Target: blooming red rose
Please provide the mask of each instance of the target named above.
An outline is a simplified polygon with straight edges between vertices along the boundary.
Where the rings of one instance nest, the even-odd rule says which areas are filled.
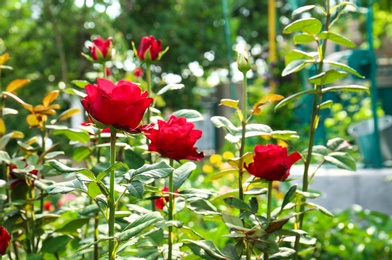
[[[107,60],[111,58],[112,52],[112,40],[113,39],[109,38],[106,40],[102,39],[99,35],[94,41],[93,39],[93,46],[89,46],[90,50],[93,60],[97,61],[102,59]]]
[[[140,60],[149,61],[153,61],[158,59],[159,57],[160,52],[162,51],[161,40],[156,40],[154,36],[146,36],[141,39],[141,42],[138,50],[137,51],[137,56],[138,56]]]
[[[18,184],[23,183],[27,183],[28,180],[26,176],[26,173],[19,173],[15,172],[15,169],[18,169],[16,165],[12,164],[10,166],[10,180],[11,186],[10,184],[11,189],[14,189]],[[34,169],[29,172],[30,175],[34,175],[36,176],[38,175],[38,171],[35,169]],[[24,168],[25,168],[28,166],[27,162]],[[34,181],[31,182],[34,183]]]
[[[254,150],[254,162],[250,163],[249,165],[245,165],[245,167],[252,175],[271,181],[282,181],[286,180],[290,173],[290,169],[292,165],[300,159],[301,159],[301,155],[299,153],[295,152],[289,155],[287,152],[287,148],[272,144],[266,145],[257,145]]]
[[[167,122],[158,119],[158,128],[147,129],[144,131],[147,138],[150,139],[149,150],[160,153],[164,157],[176,160],[186,159],[193,160],[201,160],[204,156],[203,152],[198,153],[196,147],[194,147],[195,143],[202,135],[202,130],[194,130],[194,124],[190,122],[187,122],[185,118],[178,118],[175,116],[171,116]]]
[[[115,84],[108,80],[104,79],[97,79],[97,85],[90,84],[86,86],[86,90],[87,96],[81,100],[82,104],[90,116],[95,120],[104,125],[111,125],[115,128],[131,132],[137,128],[143,118],[145,112],[149,105],[153,102],[153,98],[148,98],[148,93],[143,91],[135,84],[128,81],[122,80]]]
[[[167,196],[163,196],[155,200],[155,205],[157,209],[162,210],[163,210],[164,207],[167,201],[169,201],[169,195],[165,195]],[[165,186],[161,191],[163,192],[161,193],[168,193],[169,191],[168,187]],[[178,193],[178,190],[176,190],[175,193]]]
[[[139,78],[143,76],[144,72],[142,68],[136,68],[133,73],[135,77]]]
[[[5,255],[9,245],[11,238],[11,237],[7,230],[2,226],[0,226],[0,255]]]

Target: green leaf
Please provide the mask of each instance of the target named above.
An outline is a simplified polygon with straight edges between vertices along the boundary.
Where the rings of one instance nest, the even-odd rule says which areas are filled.
[[[356,171],[356,163],[354,159],[348,154],[343,152],[333,152],[328,155],[324,157],[325,160],[338,167],[338,168],[345,169],[351,171]]]
[[[244,192],[245,195],[259,195],[266,194],[268,193],[268,189],[266,188],[253,188]]]
[[[226,259],[234,260],[238,260],[240,259],[236,249],[235,245],[231,244],[228,244],[222,249],[222,253],[225,255]]]
[[[324,59],[324,63],[341,69],[345,71],[358,77],[363,79],[364,77],[358,72],[354,69],[345,64],[339,62],[327,60],[328,59]]]
[[[330,211],[323,207],[319,205],[314,203],[306,202],[305,204],[307,207],[316,209],[322,213],[330,217],[335,217]]]
[[[320,197],[320,194],[318,193],[305,191],[299,190],[297,188],[296,192],[301,198],[301,196],[308,199],[314,199]]]
[[[125,228],[123,232],[118,233],[115,235],[116,239],[120,242],[126,241],[131,238],[137,235],[145,229],[151,225],[160,221],[163,220],[163,219],[159,212],[149,212],[133,221],[132,223]]]
[[[11,134],[7,134],[3,136],[0,139],[0,150],[4,150],[7,145],[11,139]]]
[[[315,37],[312,35],[305,33],[300,33],[302,34],[298,34],[293,37],[293,40],[296,45],[301,44],[306,44],[310,43],[315,42]]]
[[[76,168],[70,167],[59,162],[60,161],[54,160],[48,160],[45,165],[47,165],[53,168],[59,172],[64,173],[70,173],[77,172],[81,170],[83,170],[83,168]]]
[[[181,89],[185,87],[183,84],[168,84],[157,92],[157,95],[161,95],[167,92],[168,91],[172,90],[176,90]]]
[[[82,183],[79,179],[75,179],[71,181],[57,183],[49,186],[46,189],[46,191],[50,194],[65,194],[73,191],[76,189],[86,192],[87,190],[87,188],[83,182]]]
[[[222,127],[226,129],[230,134],[235,134],[237,131],[237,127],[231,123],[231,121],[225,117],[221,116],[215,116],[210,118],[211,122],[218,128],[222,128]]]
[[[357,6],[356,6],[352,3],[348,1],[342,1],[342,2],[332,7],[330,11],[330,14],[334,14],[339,8],[342,8],[342,11],[345,9],[341,7],[343,7],[350,6],[356,10],[358,9]]]
[[[196,250],[196,252],[194,251],[194,247],[190,246],[193,245],[195,246],[199,249],[203,249],[205,254],[206,254],[214,259],[219,259],[223,260],[227,259],[219,250],[213,242],[209,240],[190,240],[186,239],[182,241],[187,245],[187,246],[191,248],[192,252],[194,252],[196,254],[200,253],[200,252]],[[202,255],[198,255],[202,257],[204,256]]]
[[[314,60],[302,59],[297,59],[292,61],[284,68],[281,75],[283,76],[283,77],[293,73],[301,70],[311,64],[316,62]]]
[[[114,164],[109,166],[108,168],[104,169],[95,168],[95,170],[102,171],[97,175],[96,180],[99,181],[103,179],[103,178],[109,174],[110,174],[111,171],[115,171],[115,170],[120,168],[123,167],[123,163],[121,162],[117,162]],[[104,166],[102,165],[96,165],[93,167],[98,166]],[[105,163],[104,165],[106,165]],[[94,171],[94,168],[93,169]]]
[[[1,151],[0,149],[0,162],[4,162],[5,164],[9,164],[11,163],[11,159],[9,155],[6,151]]]
[[[143,199],[144,191],[145,191],[143,183],[137,180],[133,181],[128,184],[128,190],[131,195],[139,199]]]
[[[318,53],[316,52],[312,52],[308,53],[297,49],[295,49],[286,54],[285,59],[285,64],[286,66],[291,62],[295,60],[314,60],[316,56],[317,58]]]
[[[91,154],[91,150],[87,147],[85,146],[81,146],[73,149],[73,153],[72,157],[76,162],[80,162],[81,161],[87,157]]]
[[[86,93],[83,92],[72,88],[67,88],[63,90],[63,92],[68,94],[80,96],[78,97],[83,98],[87,96]]]
[[[318,106],[320,110],[324,109],[331,108],[334,102],[332,100],[328,100],[324,102],[319,105]]]
[[[279,252],[275,253],[270,256],[269,257],[270,260],[275,260],[288,259],[292,259],[296,252],[294,249],[285,247],[279,247]]]
[[[345,46],[349,48],[355,48],[356,46],[354,42],[353,42],[349,39],[343,36],[333,32],[329,31],[322,31],[318,36],[319,39],[326,39],[330,40],[335,43],[338,44]]]
[[[54,254],[58,253],[66,248],[67,244],[71,241],[71,237],[67,235],[61,235],[63,236],[59,236],[55,237],[51,236],[46,237],[44,241],[42,242],[42,246],[40,249],[41,252],[50,253],[50,254]]]
[[[85,225],[88,224],[90,219],[88,218],[79,218],[70,221],[65,224],[65,225],[56,231],[59,233],[68,234],[76,236],[79,236],[79,231],[77,230],[81,228]]]
[[[63,129],[59,130],[55,130],[53,131],[53,135],[65,135],[69,140],[83,143],[87,143],[90,139],[90,135],[85,131],[77,129]]]
[[[297,185],[292,185],[286,193],[283,200],[280,211],[283,211],[285,206],[290,202],[291,202],[291,201],[295,196],[297,188]]]
[[[343,91],[346,92],[365,92],[369,93],[370,91],[368,87],[357,85],[347,85],[345,86],[334,86],[323,88],[322,91],[323,94],[329,92]]]
[[[313,84],[320,85],[326,85],[332,83],[348,76],[349,75],[345,72],[339,71],[333,69],[325,72],[322,72],[310,78],[309,77],[309,82]]]
[[[224,198],[224,202],[228,205],[235,208],[246,211],[251,212],[251,209],[249,205],[243,201],[237,198],[233,197],[227,197],[229,198]]]
[[[311,34],[316,35],[320,32],[322,28],[322,24],[318,19],[314,18],[302,18],[291,23],[284,28],[283,33],[287,34],[299,31],[303,31],[308,33]]]
[[[185,163],[173,171],[173,190],[178,190],[185,181],[189,176],[192,172],[192,171],[196,169],[196,164],[192,162],[187,162]]]
[[[204,215],[208,215],[219,214],[217,211],[216,207],[212,205],[209,201],[203,199],[199,199],[199,200],[192,201],[188,206],[188,208],[198,214]]]
[[[173,112],[172,114],[176,116],[177,118],[182,117],[186,118],[188,122],[190,122],[203,121],[204,119],[201,113],[195,110],[189,109],[183,109]]]
[[[222,215],[222,219],[225,224],[229,224],[228,223],[236,226],[243,227],[244,225],[244,224],[241,219],[242,218],[236,217],[238,216],[231,215],[224,213]]]
[[[94,181],[94,182],[89,183],[88,186],[88,194],[90,197],[90,198],[94,199],[98,196],[102,194],[102,192],[100,188],[97,183],[97,182]]]
[[[165,162],[161,161],[161,162],[153,164],[146,164],[141,167],[137,169],[132,169],[127,172],[124,176],[125,179],[132,181],[137,179],[142,181],[148,179],[154,179],[165,178],[170,175],[173,171],[173,168],[166,164]]]
[[[309,94],[314,94],[318,93],[318,90],[316,89],[308,89],[310,90],[305,90],[294,94],[286,98],[281,101],[275,106],[275,110],[276,110],[288,104],[289,103],[294,101],[294,99],[296,99],[304,95]]]
[[[318,7],[319,6],[313,5],[305,5],[307,6],[303,6],[294,10],[291,16],[294,17],[298,15]]]
[[[272,138],[277,139],[290,141],[291,140],[298,140],[299,138],[299,136],[296,131],[288,130],[275,130],[277,131],[272,131],[270,134]]]
[[[327,141],[327,147],[333,151],[337,151],[341,152],[346,151],[351,149],[351,145],[345,139],[337,137],[338,138],[333,138]]]
[[[85,88],[86,85],[91,84],[87,81],[83,80],[74,80],[72,81],[71,82],[71,83],[80,88]]]

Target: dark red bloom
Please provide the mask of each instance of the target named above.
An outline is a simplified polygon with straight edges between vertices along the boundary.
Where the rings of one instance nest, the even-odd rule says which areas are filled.
[[[248,172],[257,177],[259,177],[269,181],[282,181],[286,180],[290,173],[290,169],[292,165],[300,159],[301,159],[301,155],[299,153],[295,152],[289,155],[287,152],[287,148],[272,144],[266,145],[257,145],[254,150],[254,162],[250,163],[249,165],[245,165],[245,167],[248,171]]]
[[[7,251],[11,238],[11,237],[7,230],[2,226],[0,226],[0,255],[5,255]]]
[[[144,131],[146,136],[151,142],[149,146],[149,151],[154,151],[160,153],[164,157],[176,160],[186,159],[193,160],[201,160],[204,156],[203,152],[198,153],[196,147],[194,147],[195,143],[202,135],[202,130],[194,130],[194,124],[190,122],[187,122],[185,118],[178,118],[175,116],[171,116],[167,122],[158,119],[158,128],[147,129]]]
[[[95,120],[106,126],[112,125],[113,127],[130,132],[133,132],[139,125],[143,117],[146,110],[154,100],[148,97],[148,93],[141,90],[138,85],[128,81],[122,80],[115,84],[108,80],[104,79],[97,79],[97,85],[90,84],[86,86],[86,90],[87,96],[81,100],[82,104],[90,116]]]
[[[163,210],[166,203],[167,202],[169,201],[169,195],[165,195],[167,196],[163,196],[155,200],[155,205],[157,209],[162,210]],[[168,193],[169,191],[168,187],[165,186],[161,191],[163,192],[161,193]],[[176,190],[175,193],[178,193],[178,190]]]
[[[91,55],[94,61],[95,60],[96,61],[104,59],[104,60],[108,60],[111,58],[112,52],[112,40],[113,39],[109,38],[106,40],[102,39],[99,35],[95,40],[93,40],[94,45],[89,47],[90,49]]]
[[[14,189],[18,184],[27,182],[27,178],[26,173],[17,173],[16,174],[15,169],[18,169],[16,165],[12,164],[10,166],[10,180],[11,186],[10,184],[11,189]],[[29,174],[37,176],[38,175],[38,171],[35,169],[33,170],[32,170],[27,174]],[[26,164],[24,168],[28,166],[28,164]],[[33,184],[33,181],[32,182]]]
[[[136,68],[133,73],[135,77],[139,78],[143,76],[144,72],[142,68]]]
[[[158,59],[159,57],[160,52],[162,51],[161,40],[156,40],[154,36],[146,36],[141,39],[141,42],[138,50],[137,51],[137,56],[138,56],[140,60],[149,61],[153,61]]]

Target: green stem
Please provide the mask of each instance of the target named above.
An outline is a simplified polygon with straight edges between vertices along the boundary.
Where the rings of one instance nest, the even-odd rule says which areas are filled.
[[[146,76],[147,86],[147,90],[149,97],[153,96],[152,90],[151,71],[151,67],[149,63],[147,63],[146,66]],[[147,110],[147,124],[150,124],[151,122],[152,112],[150,107],[148,107]],[[152,154],[150,153],[148,153],[148,161],[151,165],[153,163]],[[153,200],[151,200],[151,205],[152,211],[155,211],[156,209],[155,201]],[[147,137],[146,142],[149,147],[150,141]],[[156,184],[155,182],[156,181],[152,182],[152,186],[154,186],[155,188]],[[152,192],[152,197],[156,196],[155,195],[155,192]]]
[[[246,73],[243,73],[243,95],[242,122],[242,126],[241,143],[239,153],[240,160],[239,163],[239,177],[238,181],[239,195],[239,199],[243,201],[244,201],[243,180],[244,167],[243,166],[243,158],[245,146],[245,139],[247,120],[246,121],[247,115],[247,80]]]
[[[99,235],[98,226],[99,222],[97,213],[94,213],[94,242],[98,241],[98,233]],[[98,244],[96,243],[94,243],[94,254],[93,258],[94,260],[98,260],[99,258],[99,251]]]
[[[272,195],[272,191],[273,181],[268,181],[268,186],[267,209],[267,220],[270,221],[271,221],[271,213]],[[264,253],[264,260],[268,260],[269,259],[269,255],[268,253]]]
[[[168,217],[169,221],[173,220],[174,219],[173,212],[173,203],[174,205],[173,196],[173,175],[172,172],[169,176],[169,198],[168,213]],[[170,260],[172,259],[173,241],[173,237],[172,226],[169,226],[168,231],[168,260]],[[173,159],[170,159],[170,166],[173,167],[174,163]]]
[[[109,196],[108,202],[109,206],[109,218],[108,222],[109,234],[110,241],[109,239],[109,259],[111,260],[115,260],[116,258],[116,253],[114,249],[115,245],[115,241],[113,239],[114,235],[115,213],[115,194],[114,190],[115,182],[115,173],[113,169],[110,171]],[[116,131],[115,129],[111,127],[110,130],[111,130],[110,145],[110,165],[114,165],[115,161],[116,147]]]

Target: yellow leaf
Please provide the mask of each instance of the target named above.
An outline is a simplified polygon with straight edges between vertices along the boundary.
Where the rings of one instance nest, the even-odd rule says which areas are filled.
[[[238,104],[239,104],[239,100],[223,99],[222,99],[220,104],[225,106],[237,109],[239,109]]]
[[[54,101],[56,100],[59,95],[59,91],[57,90],[53,90],[55,91],[52,91],[46,95],[43,99],[43,100],[42,104],[47,107]]]
[[[252,162],[253,162],[253,158],[254,154],[249,152],[247,153],[245,153],[242,157],[242,163],[243,165],[240,167],[242,168],[244,164],[248,165]],[[240,165],[240,159],[238,156],[237,158],[229,159],[228,162],[231,166],[236,167],[238,169]]]
[[[58,104],[54,104],[47,107],[50,109],[56,110],[60,109],[60,105]]]
[[[270,104],[275,101],[278,101],[284,98],[283,96],[276,94],[268,94],[265,96],[255,104],[254,105],[252,109],[253,110],[253,114],[257,115],[261,114],[262,110],[260,107],[263,105]]]
[[[33,137],[26,141],[27,146],[28,145],[31,145],[37,143],[39,139],[38,138],[36,135],[35,137]]]
[[[16,139],[19,138],[24,138],[24,133],[19,131],[12,131],[11,139],[12,138]]]
[[[26,120],[30,127],[34,127],[39,126],[40,122],[34,114],[31,114],[27,116],[26,119]]]
[[[20,103],[24,108],[30,111],[34,110],[33,109],[33,106],[27,103],[26,103],[21,99],[15,95],[9,92],[5,92],[7,91],[3,92],[3,93],[5,97],[9,97],[13,98],[16,102]]]
[[[14,92],[19,89],[26,85],[26,84],[30,82],[30,80],[22,79],[15,79],[7,85],[6,90],[8,92]]]
[[[10,57],[8,53],[6,53],[0,56],[0,66],[4,64],[4,63],[10,59]]]
[[[6,131],[6,127],[2,118],[0,118],[0,136],[3,136],[4,135]]]
[[[59,121],[67,119],[71,117],[76,114],[79,114],[81,112],[80,109],[76,108],[71,108],[67,110],[60,114],[58,118],[57,117],[57,121]]]

